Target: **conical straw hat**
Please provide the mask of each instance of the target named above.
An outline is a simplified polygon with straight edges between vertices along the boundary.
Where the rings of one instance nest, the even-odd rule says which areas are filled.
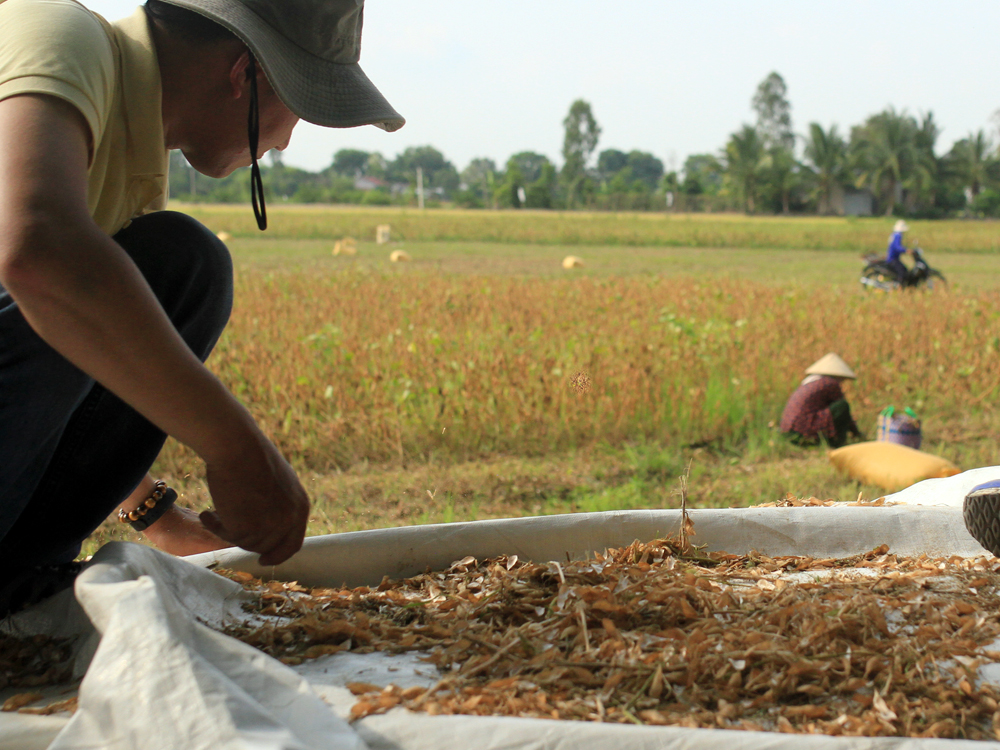
[[[856,379],[856,375],[841,357],[835,353],[830,352],[816,362],[804,371],[808,374],[825,375],[835,377]]]

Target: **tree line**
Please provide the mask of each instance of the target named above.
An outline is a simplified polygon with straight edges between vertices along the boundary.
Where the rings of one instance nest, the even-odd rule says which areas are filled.
[[[750,102],[756,122],[743,124],[717,152],[689,155],[680,170],[666,170],[661,159],[641,150],[598,149],[602,131],[589,103],[582,99],[573,102],[563,122],[562,168],[542,154],[527,150],[512,155],[501,167],[489,158],[474,158],[461,172],[434,146],[409,147],[390,161],[379,153],[347,148],[337,152],[328,168],[316,173],[282,164],[279,152],[271,152],[270,164],[263,166],[269,199],[303,203],[349,203],[373,205],[411,205],[417,203],[417,185],[422,186],[426,205],[449,204],[472,208],[515,208],[617,210],[742,211],[752,214],[843,213],[851,196],[862,196],[862,205],[876,213],[917,217],[981,216],[1000,217],[1000,149],[992,134],[1000,134],[1000,109],[994,117],[991,129],[983,128],[954,142],[943,156],[936,155],[941,130],[931,111],[917,116],[890,106],[843,132],[835,125],[809,124],[804,133],[794,132],[786,82],[774,71],[760,83]],[[243,169],[219,181],[197,175],[178,152],[171,153],[171,195],[179,200],[201,202],[244,202],[249,200],[249,172]]]

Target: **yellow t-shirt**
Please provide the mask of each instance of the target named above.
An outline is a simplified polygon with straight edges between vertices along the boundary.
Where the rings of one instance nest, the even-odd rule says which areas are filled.
[[[94,221],[111,236],[134,217],[166,206],[168,153],[165,147],[161,110],[161,85],[156,54],[144,11],[140,7],[132,16],[111,24],[73,0],[0,0],[0,100],[23,94],[47,94],[67,101],[80,111],[90,127],[93,149],[88,175],[88,205]]]

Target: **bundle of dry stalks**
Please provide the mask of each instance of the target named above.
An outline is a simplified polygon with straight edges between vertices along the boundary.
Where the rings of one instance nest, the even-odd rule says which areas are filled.
[[[988,650],[1000,633],[1000,605],[995,594],[1000,564],[996,560],[901,558],[882,548],[844,560],[711,553],[668,539],[606,551],[586,560],[538,564],[507,556],[480,562],[468,556],[445,570],[398,581],[385,580],[377,588],[307,589],[295,583],[262,582],[242,573],[226,573],[258,595],[254,612],[275,617],[272,627],[232,629],[231,634],[289,664],[340,651],[426,651],[443,676],[432,689],[349,685],[360,698],[352,710],[355,719],[398,706],[431,714],[478,714],[843,735],[996,738],[1000,727],[1000,689],[977,678],[980,665],[1000,660],[1000,653]]]

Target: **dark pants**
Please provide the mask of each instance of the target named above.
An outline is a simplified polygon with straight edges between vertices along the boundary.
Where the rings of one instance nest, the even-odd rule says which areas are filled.
[[[165,434],[50,347],[29,327],[11,296],[0,285],[0,575],[13,568],[72,561],[79,553],[82,541],[139,485],[163,446]],[[113,237],[137,265],[179,333],[195,354],[205,361],[227,323],[232,303],[232,264],[227,248],[208,229],[187,215],[161,211],[137,219]],[[157,368],[157,351],[144,352],[149,368]]]
[[[901,286],[907,286],[909,279],[909,269],[899,258],[887,262],[887,266],[895,275]]]
[[[836,433],[834,438],[827,438],[828,445],[833,448],[837,448],[844,445],[849,434],[860,435],[860,432],[851,414],[848,402],[844,399],[840,399],[829,406],[833,418],[834,426]]]

